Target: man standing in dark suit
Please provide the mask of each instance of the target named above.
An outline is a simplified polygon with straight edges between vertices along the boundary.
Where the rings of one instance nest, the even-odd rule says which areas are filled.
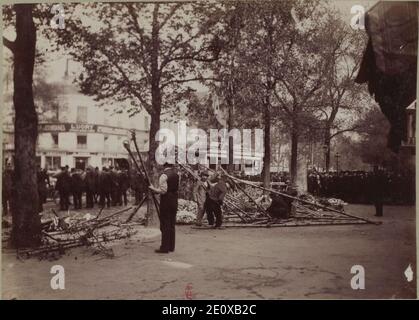
[[[106,204],[108,208],[110,207],[111,203],[110,195],[112,186],[111,187],[112,183],[110,175],[106,167],[103,167],[103,168],[99,175],[99,190],[100,198],[99,203],[101,207],[105,207],[105,201],[106,199]]]
[[[160,194],[160,229],[162,234],[161,247],[154,252],[163,253],[173,252],[175,249],[175,231],[176,217],[178,205],[179,176],[176,169],[174,168],[172,164],[166,163],[164,165],[164,170],[159,179],[159,185],[157,188],[149,185],[151,191]]]
[[[58,174],[55,188],[59,192],[60,200],[60,210],[64,210],[65,211],[69,209],[69,197],[71,190],[71,188],[72,180],[68,171],[68,166],[64,167],[62,167],[61,172]]]
[[[118,191],[119,197],[119,202],[122,204],[120,205],[124,204],[126,207],[128,204],[127,191],[128,191],[130,183],[129,182],[129,178],[127,170],[124,169],[124,170],[119,171],[118,175],[119,189],[119,193]]]
[[[13,186],[13,171],[9,162],[3,172],[2,179],[2,198],[3,216],[9,215],[8,214],[9,210],[11,207],[12,190]]]
[[[82,196],[84,189],[84,182],[80,173],[75,170],[77,169],[73,168],[72,167],[71,172],[72,189],[73,199],[74,208],[75,210],[83,208],[82,207]]]
[[[132,170],[130,182],[132,190],[134,191],[135,197],[135,205],[139,205],[144,196],[145,191],[146,187],[143,175],[136,170]]]
[[[85,180],[86,194],[86,208],[93,208],[94,206],[94,196],[96,192],[96,180],[95,173],[93,167],[89,166],[88,165],[86,172]]]
[[[41,169],[41,167],[38,167],[37,176],[37,181],[39,200],[39,205],[38,203],[39,208],[39,212],[43,212],[43,206],[47,201],[48,188],[50,185],[49,177],[46,169]]]
[[[110,169],[108,173],[110,178],[110,182],[111,190],[110,188],[111,205],[114,206],[121,205],[119,202],[118,196],[119,186],[118,179],[118,175],[117,171],[114,167],[110,167]]]
[[[383,210],[384,200],[386,192],[387,183],[383,172],[379,170],[378,166],[374,166],[373,176],[371,178],[371,185],[370,190],[372,198],[372,203],[373,201],[376,211],[375,216],[380,217],[384,216],[383,215]]]

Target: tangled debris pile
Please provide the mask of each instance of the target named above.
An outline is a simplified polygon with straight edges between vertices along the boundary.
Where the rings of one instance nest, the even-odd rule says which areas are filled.
[[[256,183],[240,179],[228,174],[225,170],[221,168],[231,187],[228,191],[224,199],[223,207],[225,227],[272,227],[295,226],[324,225],[361,224],[380,224],[377,222],[347,213],[343,210],[346,203],[339,199],[329,198],[317,198],[309,194],[302,194],[298,196],[294,196],[271,188],[266,188]],[[266,194],[275,194],[285,198],[292,202],[292,208],[290,217],[286,219],[276,219],[271,217],[267,212],[270,202]],[[183,220],[192,223],[193,219],[196,215],[196,209],[188,206],[180,211]],[[187,173],[193,178],[198,179],[192,168],[188,165],[180,164],[181,169]],[[205,166],[203,170],[209,170]]]
[[[197,209],[197,204],[193,201],[183,199],[179,199],[178,204],[178,210],[176,218],[176,223],[179,224],[190,224],[194,223],[196,219]]]
[[[129,223],[121,219],[122,214],[131,210],[138,210],[138,207],[130,207],[114,212],[107,216],[101,218],[102,208],[96,216],[89,213],[82,215],[84,216],[61,217],[53,210],[54,215],[52,218],[42,219],[42,244],[38,248],[32,249],[19,249],[17,252],[19,258],[24,259],[36,256],[40,259],[44,259],[53,260],[58,258],[71,248],[83,246],[93,248],[93,254],[102,254],[107,257],[114,258],[114,251],[107,245],[118,240],[129,238],[138,232],[137,226],[144,224],[144,221],[133,223]]]

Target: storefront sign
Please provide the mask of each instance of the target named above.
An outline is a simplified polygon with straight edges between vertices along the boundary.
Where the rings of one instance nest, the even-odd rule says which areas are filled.
[[[127,136],[128,134],[128,130],[126,129],[111,127],[103,126],[99,126],[98,124],[97,128],[97,132],[100,133],[110,134],[121,135]]]
[[[69,128],[68,129],[67,131],[74,132],[93,133],[96,132],[97,127],[96,125],[88,124],[78,124],[70,123],[72,124],[68,124],[65,126]]]
[[[65,124],[40,124],[38,127],[39,132],[60,132],[67,131],[66,128]]]
[[[107,126],[92,124],[68,123],[60,123],[54,124],[39,124],[38,128],[39,132],[70,132],[93,133],[98,133],[118,135],[126,136],[130,133],[128,129]],[[13,125],[8,125],[4,131],[9,131],[13,132]]]
[[[129,136],[129,129],[120,128],[108,126],[92,124],[68,123],[43,123],[38,125],[38,130],[40,133],[45,132],[55,133],[64,132],[70,132],[93,133],[98,133],[118,135],[125,136]],[[14,124],[5,123],[3,126],[3,132],[7,132],[14,133]],[[140,130],[136,130],[139,134],[146,131]]]

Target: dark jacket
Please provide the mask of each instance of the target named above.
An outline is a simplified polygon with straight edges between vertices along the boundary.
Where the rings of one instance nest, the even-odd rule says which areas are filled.
[[[130,185],[129,177],[127,173],[128,172],[122,171],[118,174],[118,181],[120,190],[124,192],[128,190]]]
[[[68,172],[62,172],[58,174],[55,189],[59,191],[61,193],[70,193],[72,188],[72,179]]]
[[[85,181],[86,190],[89,192],[96,192],[97,184],[97,179],[96,174],[94,171],[90,170],[89,170],[86,172]]]
[[[78,173],[74,173],[71,175],[72,187],[72,192],[83,192],[84,190],[85,185],[83,180],[80,174]]]
[[[164,174],[166,174],[167,178],[167,193],[177,193],[179,188],[179,176],[176,171],[177,170],[170,168],[172,169],[166,170],[165,169]]]
[[[135,170],[133,170],[131,174],[130,180],[131,187],[134,191],[141,192],[146,192],[146,187],[144,179],[142,175]]]
[[[111,184],[111,191],[115,191],[118,190],[119,186],[119,183],[118,174],[115,170],[111,170],[109,173]]]
[[[283,196],[275,194],[271,194],[272,201],[267,211],[272,218],[288,218],[290,213],[289,206],[287,202]]]
[[[224,180],[220,179],[215,185],[216,186],[211,187],[208,194],[210,199],[211,199],[218,203],[222,203],[223,200],[227,192],[227,188],[226,184]]]
[[[110,193],[112,189],[112,182],[111,177],[109,172],[103,171],[99,173],[99,192],[102,193]]]
[[[37,180],[38,192],[40,196],[46,197],[47,193],[47,184],[49,184],[49,177],[47,173],[43,170],[39,170],[37,173]]]

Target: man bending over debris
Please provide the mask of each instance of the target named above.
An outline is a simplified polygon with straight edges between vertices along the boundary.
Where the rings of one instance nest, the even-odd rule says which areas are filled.
[[[207,204],[207,216],[209,225],[214,225],[214,214],[215,216],[215,228],[221,227],[222,223],[222,212],[221,207],[223,203],[223,200],[227,192],[227,187],[224,174],[218,178],[218,182],[214,185],[211,185],[208,195]],[[217,176],[213,178],[217,179]]]
[[[270,205],[266,211],[267,211],[271,218],[278,219],[287,219],[289,216],[288,206],[283,196],[273,193],[271,193],[270,196],[271,200],[272,200]]]
[[[280,195],[276,193],[272,192],[270,195],[272,201],[270,205],[267,210],[266,210],[271,217],[275,219],[287,219],[291,216],[292,204],[293,200],[285,196]],[[294,187],[291,186],[281,192],[285,194],[288,194],[295,197],[297,193]]]

